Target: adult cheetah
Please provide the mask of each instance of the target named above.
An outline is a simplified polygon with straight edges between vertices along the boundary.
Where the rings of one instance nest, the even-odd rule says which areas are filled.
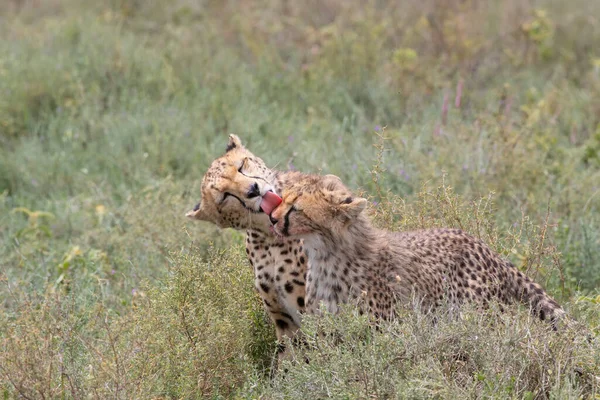
[[[233,228],[239,230],[246,230],[246,250],[249,261],[254,271],[256,289],[261,297],[268,314],[275,325],[277,338],[281,341],[284,336],[294,337],[300,327],[300,318],[305,306],[305,282],[308,259],[304,252],[301,240],[297,238],[278,238],[272,233],[268,216],[262,210],[269,199],[276,202],[281,199],[272,192],[280,193],[283,187],[299,173],[293,172],[279,172],[270,170],[261,159],[257,157],[244,147],[237,135],[230,135],[225,154],[213,161],[203,178],[201,188],[202,199],[186,216],[195,220],[209,221],[222,228]]]

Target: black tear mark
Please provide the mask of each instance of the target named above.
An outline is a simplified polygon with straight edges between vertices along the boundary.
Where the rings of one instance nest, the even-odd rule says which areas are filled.
[[[198,211],[200,207],[200,203],[197,203],[193,209],[193,211]]]
[[[228,192],[225,192],[224,195],[223,199],[221,201],[222,204],[224,202],[226,198],[230,196],[235,198],[241,203],[244,208],[248,208],[243,200],[239,197]]]
[[[284,217],[284,227],[282,232],[284,236],[288,236],[289,232],[289,227],[290,223],[289,218],[291,212],[296,210],[295,209],[294,207],[293,207],[288,210]]]

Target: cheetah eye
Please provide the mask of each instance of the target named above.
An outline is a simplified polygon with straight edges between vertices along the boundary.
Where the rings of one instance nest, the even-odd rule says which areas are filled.
[[[243,170],[246,164],[247,160],[247,158],[245,158],[242,162],[239,168],[238,167],[238,172],[241,173],[243,173]]]

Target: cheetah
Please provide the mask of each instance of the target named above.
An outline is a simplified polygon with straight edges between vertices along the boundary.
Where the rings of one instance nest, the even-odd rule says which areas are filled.
[[[480,240],[457,229],[434,229],[406,232],[391,232],[375,228],[363,211],[368,203],[366,199],[354,196],[336,176],[305,175],[283,190],[283,202],[269,215],[275,231],[282,238],[302,238],[309,261],[306,292],[306,313],[318,313],[321,302],[329,312],[335,313],[341,303],[356,301],[361,313],[368,312],[378,318],[391,318],[398,303],[406,305],[417,298],[425,311],[439,307],[444,299],[453,308],[466,301],[471,301],[484,306],[493,299],[507,304],[516,300],[526,303],[540,319],[555,322],[566,313],[543,289],[509,262],[503,259]]]
[[[235,135],[230,135],[225,154],[221,157],[214,160],[202,180],[201,191],[201,202],[185,215],[194,220],[209,221],[222,228],[233,228],[239,230],[246,230],[246,252],[255,277],[255,287],[259,294],[266,310],[276,329],[276,335],[281,345],[284,336],[294,338],[300,326],[300,319],[305,307],[305,282],[308,258],[304,252],[302,241],[297,238],[279,238],[272,233],[268,216],[262,209],[271,210],[274,204],[282,200],[274,193],[281,193],[282,188],[297,172],[280,172],[270,170],[261,159],[253,154],[243,146],[241,140]],[[285,351],[282,345],[280,351]]]

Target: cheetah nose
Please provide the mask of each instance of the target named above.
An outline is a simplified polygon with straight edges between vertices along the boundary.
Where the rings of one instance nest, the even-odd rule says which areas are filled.
[[[248,199],[249,198],[252,198],[260,196],[260,189],[258,184],[256,183],[254,183],[250,188],[247,194]]]
[[[279,220],[275,219],[272,215],[269,215],[269,218],[272,224],[272,225],[276,225],[278,221]]]

